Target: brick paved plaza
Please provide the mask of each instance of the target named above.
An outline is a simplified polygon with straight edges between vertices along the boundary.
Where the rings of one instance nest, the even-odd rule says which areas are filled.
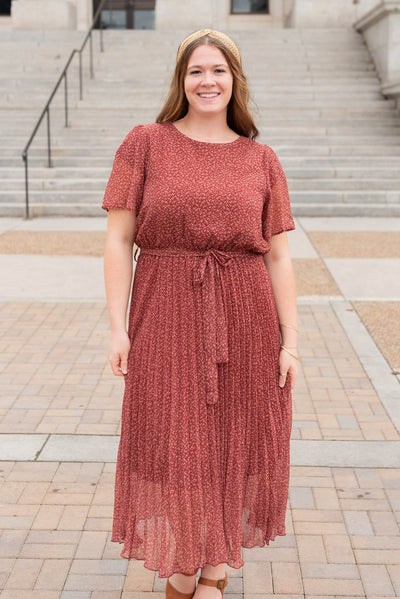
[[[2,599],[163,599],[165,582],[137,560],[126,561],[119,556],[122,546],[110,542],[116,452],[119,434],[123,381],[112,376],[107,362],[108,322],[102,280],[102,253],[105,219],[39,219],[32,221],[0,219],[0,267],[3,273],[0,291],[0,452],[0,586]],[[296,232],[288,233],[298,280],[301,371],[293,398],[292,461],[286,537],[277,537],[268,547],[243,550],[244,567],[239,570],[228,569],[227,599],[264,599],[380,598],[400,596],[400,416],[398,319],[400,315],[399,268],[400,219],[324,219],[298,218]],[[374,237],[381,238],[380,253],[368,248]],[[362,235],[350,235],[356,228]]]

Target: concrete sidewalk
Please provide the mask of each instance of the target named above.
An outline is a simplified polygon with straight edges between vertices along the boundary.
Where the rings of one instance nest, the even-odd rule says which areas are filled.
[[[0,219],[0,329],[2,350],[0,358],[0,443],[1,450],[0,523],[0,585],[2,599],[120,599],[162,599],[166,581],[143,567],[142,561],[120,559],[121,546],[110,542],[114,478],[123,382],[111,375],[107,362],[108,322],[103,288],[102,259],[106,219]],[[298,291],[301,369],[293,400],[292,462],[286,537],[277,537],[267,548],[243,549],[244,566],[239,570],[228,569],[227,599],[281,597],[285,599],[335,597],[391,597],[400,595],[400,343],[400,219],[336,218],[297,218],[297,230],[288,234],[295,265]]]

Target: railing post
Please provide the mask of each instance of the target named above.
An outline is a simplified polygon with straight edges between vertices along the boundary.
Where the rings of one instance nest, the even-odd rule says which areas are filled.
[[[47,129],[48,149],[48,167],[51,167],[51,149],[50,130],[50,111],[48,106],[47,111]]]
[[[82,78],[83,80],[82,73],[82,49],[80,49],[79,52],[79,74],[80,100],[84,99],[83,98],[83,83]]]
[[[89,37],[90,49],[90,76],[93,80],[94,75],[93,68],[93,50],[92,35],[92,31],[91,29]]]
[[[28,180],[28,155],[26,151],[23,155],[23,159],[25,164],[25,219],[29,219],[29,201]]]
[[[100,21],[99,25],[100,31],[100,48],[101,52],[104,52],[103,39],[103,28],[102,15],[101,17],[102,13],[100,10],[99,17],[99,21]]]
[[[67,80],[67,72],[66,70],[64,75],[65,93],[65,127],[68,127],[68,99]]]

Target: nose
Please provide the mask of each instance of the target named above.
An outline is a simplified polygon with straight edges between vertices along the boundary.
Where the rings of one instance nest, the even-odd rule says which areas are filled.
[[[215,80],[213,71],[205,70],[203,74],[202,81],[203,84],[208,85],[212,85],[214,82]]]

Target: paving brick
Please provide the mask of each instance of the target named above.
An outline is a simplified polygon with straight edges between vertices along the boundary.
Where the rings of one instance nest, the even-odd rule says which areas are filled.
[[[0,503],[9,503],[13,504],[18,503],[19,499],[23,492],[26,484],[22,482],[16,482],[12,481],[10,482],[6,481],[1,485],[0,490]]]
[[[124,576],[118,575],[101,575],[69,574],[65,583],[65,590],[79,590],[77,591],[88,590],[92,591],[99,590],[109,591],[118,590],[122,590],[124,583]]]
[[[58,559],[46,559],[43,563],[42,567],[35,585],[34,589],[62,590],[69,570],[70,566],[72,560]]]
[[[69,544],[59,544],[25,543],[20,552],[21,557],[29,558],[56,559],[63,559],[72,558],[76,549],[75,545]]]
[[[79,531],[83,530],[83,529],[88,512],[90,506],[75,506],[67,505],[63,511],[62,515],[58,523],[57,528],[60,530],[74,530]],[[57,506],[50,506],[53,507],[59,507]]]
[[[60,599],[60,591],[34,590],[9,589],[5,589],[1,595],[1,599]]]
[[[302,564],[310,562],[326,562],[325,548],[322,535],[297,535],[297,542],[299,558],[300,563]]]
[[[342,595],[346,594],[363,596],[363,589],[361,581],[358,579],[348,579],[326,578],[305,578],[303,581],[304,588],[306,595],[322,593],[324,595]]]
[[[4,588],[5,584],[7,580],[10,575],[13,568],[16,560],[12,558],[0,558],[0,589]]]
[[[135,560],[131,561],[123,559],[118,560],[104,559],[76,559],[72,561],[70,570],[71,574],[101,574],[124,575],[127,573],[128,565],[132,563],[138,564],[135,569],[135,571],[141,571],[139,567],[140,565],[143,570],[145,568]],[[152,572],[152,576],[154,577],[154,572]]]
[[[60,596],[60,599],[93,599],[94,595],[95,594],[90,591],[63,591]],[[110,596],[109,595],[109,599],[113,599],[111,594],[112,593],[108,592]],[[120,595],[119,590],[118,593],[118,599],[119,599]]]
[[[307,534],[316,535],[323,534],[324,536],[333,535],[342,535],[346,533],[346,529],[343,522],[317,522],[295,522],[294,527],[296,535],[303,534]]]
[[[23,546],[25,539],[27,535],[27,531],[23,530],[6,530],[1,533],[0,542],[0,558],[9,558],[18,557]]]
[[[323,476],[316,476],[315,477],[313,473],[309,473],[308,476],[299,476],[293,475],[290,479],[290,483],[292,487],[334,487],[334,483],[331,477]]]
[[[387,570],[389,574],[391,582],[395,592],[396,596],[400,596],[400,564],[392,564],[394,565],[389,565],[387,566]]]
[[[386,567],[383,565],[375,565],[371,564],[367,565],[359,564],[359,570],[366,595],[395,596],[395,592],[390,580]]]
[[[354,553],[357,561],[360,564],[387,564],[387,565],[391,564],[398,565],[400,562],[400,549],[388,549],[372,550],[354,549]]]
[[[312,490],[314,498],[316,508],[322,510],[339,510],[340,507],[335,488],[322,488],[314,487]]]
[[[356,560],[348,536],[343,534],[324,534],[323,537],[326,554],[328,563],[334,563],[341,564],[354,563]]]
[[[17,559],[15,563],[10,575],[5,585],[5,588],[10,589],[31,589],[33,588],[43,563],[41,559]]]
[[[28,482],[25,487],[19,499],[19,503],[30,504],[40,504],[42,501],[46,493],[49,486],[49,482]]]
[[[124,587],[124,591],[152,591],[154,582],[155,574],[154,572],[147,569],[143,567],[143,562],[135,561],[131,560],[127,569],[125,582]]]
[[[91,595],[91,599],[119,599],[126,596],[126,594],[122,592],[122,596],[120,591],[94,591]],[[152,593],[152,599],[156,599],[156,596],[159,594]],[[132,593],[132,595],[135,595],[135,593]],[[146,599],[146,597],[143,598]],[[165,592],[164,595],[165,597]]]
[[[316,578],[320,579],[325,578],[336,578],[340,580],[345,579],[358,579],[360,578],[357,566],[356,564],[344,564],[332,563],[326,564],[317,562],[315,563],[306,563],[301,565],[301,571],[304,579],[309,578],[313,579]]]
[[[83,531],[76,551],[75,558],[78,559],[82,559],[86,558],[93,559],[100,559],[102,556],[107,538],[107,533],[102,531],[101,532]]]
[[[31,528],[34,530],[51,530],[56,529],[61,518],[64,510],[64,506],[50,506],[46,505],[40,507],[34,520]]]
[[[269,562],[264,563],[260,562],[246,562],[243,566],[243,587],[245,595],[255,593],[273,593],[271,566]],[[277,557],[278,561],[279,557]]]
[[[387,536],[381,535],[377,536],[369,535],[350,535],[350,540],[353,547],[359,549],[400,549],[400,536]]]
[[[315,508],[314,500],[312,490],[311,488],[295,486],[291,485],[293,486],[289,486],[289,492],[290,504],[292,508]]]
[[[273,587],[274,593],[278,593],[285,594],[289,593],[298,594],[303,592],[302,578],[301,575],[299,563],[283,562],[275,562],[272,563],[272,571]]]
[[[369,511],[369,517],[376,535],[399,535],[399,527],[391,511],[382,512],[382,511],[377,512],[373,511]]]
[[[343,510],[343,515],[348,533],[356,535],[373,535],[374,533],[370,520],[368,516],[368,512],[364,511],[359,511]]]

